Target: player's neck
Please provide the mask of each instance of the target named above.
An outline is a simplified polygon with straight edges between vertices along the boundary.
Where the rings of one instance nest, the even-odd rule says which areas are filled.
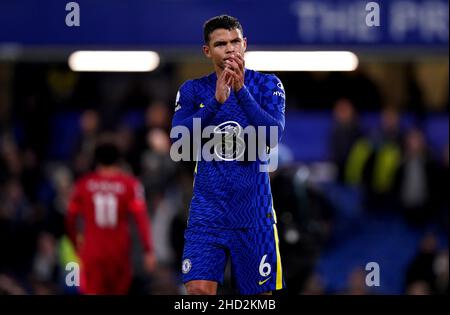
[[[105,166],[101,165],[97,167],[97,172],[101,173],[100,174],[108,176],[117,174],[120,170],[117,166]]]

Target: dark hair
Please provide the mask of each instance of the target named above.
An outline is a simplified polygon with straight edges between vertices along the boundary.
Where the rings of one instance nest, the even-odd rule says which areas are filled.
[[[119,150],[116,145],[111,142],[106,142],[98,144],[95,150],[95,164],[98,165],[102,165],[109,166],[114,164],[118,162],[120,155]]]
[[[210,19],[205,22],[203,27],[204,33],[204,40],[206,44],[208,44],[210,39],[209,36],[214,30],[219,29],[225,29],[230,30],[235,29],[239,29],[243,35],[243,29],[238,19],[228,15],[219,15],[221,16],[217,16]]]

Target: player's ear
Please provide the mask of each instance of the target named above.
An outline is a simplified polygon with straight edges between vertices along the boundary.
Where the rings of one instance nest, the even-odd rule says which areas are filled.
[[[203,52],[207,58],[211,58],[211,56],[210,49],[208,45],[203,45],[202,50],[203,48]]]
[[[247,39],[245,36],[243,39],[243,52],[245,52],[247,47]]]

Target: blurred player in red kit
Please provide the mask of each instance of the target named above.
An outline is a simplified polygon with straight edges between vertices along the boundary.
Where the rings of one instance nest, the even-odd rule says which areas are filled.
[[[97,146],[95,153],[96,165],[96,170],[79,179],[76,183],[69,203],[66,220],[67,233],[74,245],[80,258],[80,294],[127,294],[131,285],[132,275],[132,267],[130,254],[131,246],[128,215],[132,214],[136,221],[139,235],[145,252],[144,257],[144,267],[147,272],[153,272],[156,263],[152,245],[150,221],[148,216],[143,187],[136,178],[123,172],[117,165],[119,158],[119,150],[114,144],[106,142]],[[77,219],[79,215],[83,220],[83,233],[79,234]]]

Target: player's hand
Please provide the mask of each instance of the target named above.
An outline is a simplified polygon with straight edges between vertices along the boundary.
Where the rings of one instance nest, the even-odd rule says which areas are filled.
[[[229,66],[231,70],[231,74],[233,78],[233,90],[237,92],[244,86],[244,75],[245,61],[243,57],[240,53],[236,53],[232,55],[230,59],[226,60],[225,64]]]
[[[152,273],[156,270],[157,263],[156,258],[153,252],[149,253],[146,253],[144,256],[144,262],[143,260],[144,269],[146,272],[151,274]]]
[[[227,66],[226,66],[224,71],[221,74],[218,79],[216,84],[216,88],[215,97],[218,102],[222,104],[227,100],[230,94],[233,77],[229,70]]]

